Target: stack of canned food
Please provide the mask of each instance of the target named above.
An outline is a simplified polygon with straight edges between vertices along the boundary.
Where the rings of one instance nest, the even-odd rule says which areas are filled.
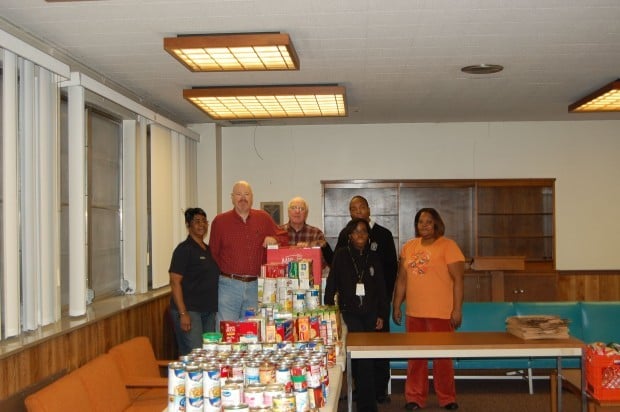
[[[203,348],[196,349],[189,355],[181,357],[178,361],[169,364],[169,399],[168,412],[215,412],[224,411],[247,412],[253,411],[296,412],[318,411],[324,405],[328,395],[329,383],[328,368],[335,364],[335,355],[333,346],[323,344],[322,338],[307,342],[253,343],[226,343],[215,341],[216,334],[205,334]]]

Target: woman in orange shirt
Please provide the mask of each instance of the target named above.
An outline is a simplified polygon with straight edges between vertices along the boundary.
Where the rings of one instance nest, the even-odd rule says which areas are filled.
[[[393,301],[393,320],[399,325],[401,321],[401,302],[406,298],[406,328],[407,332],[453,331],[460,326],[462,318],[464,256],[457,244],[452,240],[444,237],[445,226],[438,212],[432,208],[423,208],[417,212],[414,220],[416,237],[406,242],[401,251],[398,277],[396,283]],[[415,410],[423,408],[426,404],[429,389],[428,374],[428,363],[426,359],[409,360],[405,388],[406,410]],[[451,359],[433,359],[434,386],[440,406],[449,410],[457,409],[453,364]]]

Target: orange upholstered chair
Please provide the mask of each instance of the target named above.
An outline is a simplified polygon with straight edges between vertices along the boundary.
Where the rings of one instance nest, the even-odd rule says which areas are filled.
[[[86,390],[76,372],[73,372],[55,381],[51,384],[28,396],[25,400],[25,405],[28,412],[81,412],[87,410],[92,410],[90,400],[87,395]]]
[[[158,397],[131,399],[123,378],[116,362],[110,354],[104,354],[90,361],[81,367],[26,398],[25,403],[28,412],[80,412],[84,411],[93,412],[160,412],[167,407],[167,390],[163,388],[163,395]]]
[[[167,391],[168,383],[167,376],[163,378],[160,371],[162,367],[166,367],[170,361],[160,361],[156,359],[150,340],[147,337],[141,336],[129,340],[113,347],[108,352],[114,360],[119,369],[131,399],[154,399],[167,398]]]

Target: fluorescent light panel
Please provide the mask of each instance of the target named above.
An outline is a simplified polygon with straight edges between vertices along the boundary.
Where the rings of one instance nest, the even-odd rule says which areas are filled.
[[[609,112],[620,111],[620,80],[617,80],[581,99],[568,107],[569,112]]]
[[[256,71],[279,70],[299,70],[299,59],[288,34],[276,33],[256,33],[248,34],[208,35],[184,36],[164,39],[164,49],[189,69],[194,72],[209,71]]]
[[[327,117],[347,117],[345,88],[341,86],[319,86],[262,86],[240,87],[217,87],[186,89],[183,94],[185,98],[215,120],[267,119],[280,118]]]

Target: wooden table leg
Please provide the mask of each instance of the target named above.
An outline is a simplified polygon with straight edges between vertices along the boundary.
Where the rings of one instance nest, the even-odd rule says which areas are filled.
[[[557,387],[558,383],[557,378],[558,376],[557,371],[553,370],[551,373],[549,381],[550,383],[550,398],[551,412],[557,412]]]

